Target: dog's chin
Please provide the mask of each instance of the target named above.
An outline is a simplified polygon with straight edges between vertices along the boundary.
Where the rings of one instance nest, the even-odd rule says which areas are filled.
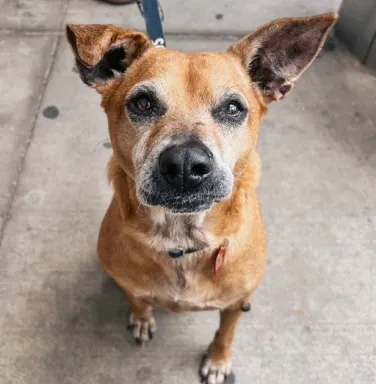
[[[195,194],[183,196],[181,195],[172,195],[153,193],[149,193],[143,190],[138,193],[139,197],[141,203],[148,206],[156,206],[161,207],[174,214],[195,214],[210,210],[214,204],[229,198],[229,195],[222,195],[222,196]]]

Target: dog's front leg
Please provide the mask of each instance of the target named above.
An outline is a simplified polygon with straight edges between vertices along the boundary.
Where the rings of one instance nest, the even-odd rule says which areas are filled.
[[[208,384],[221,384],[225,382],[227,376],[231,371],[231,348],[237,324],[242,314],[240,307],[225,310],[220,312],[220,326],[213,341],[209,347],[208,354],[204,359],[200,368],[200,374],[204,382]]]
[[[131,309],[129,323],[129,328],[131,331],[134,338],[139,344],[143,344],[152,339],[154,334],[157,329],[156,322],[152,311],[152,307],[143,301],[139,299],[132,297],[128,296],[130,303]]]

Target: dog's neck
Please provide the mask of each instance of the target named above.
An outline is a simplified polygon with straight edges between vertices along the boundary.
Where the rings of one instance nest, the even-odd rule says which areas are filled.
[[[209,239],[203,228],[203,224],[205,216],[205,212],[189,215],[178,215],[172,214],[162,208],[150,208],[151,215],[150,216],[153,223],[153,229],[150,234],[150,243],[151,247],[159,251],[181,248],[186,249],[190,248],[201,249],[207,247],[209,244]]]

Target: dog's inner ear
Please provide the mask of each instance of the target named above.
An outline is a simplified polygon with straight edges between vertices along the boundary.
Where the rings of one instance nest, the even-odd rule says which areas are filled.
[[[296,79],[308,68],[319,52],[328,34],[338,17],[334,12],[308,18],[279,19],[261,27],[230,47],[229,51],[240,57],[254,84],[262,93],[266,102],[282,99],[292,88]]]
[[[66,25],[66,35],[75,55],[78,70],[83,81],[87,84],[96,88],[108,84],[121,73],[125,72],[132,62],[141,56],[152,44],[146,35],[140,32],[136,32],[132,30],[118,28],[111,25]]]

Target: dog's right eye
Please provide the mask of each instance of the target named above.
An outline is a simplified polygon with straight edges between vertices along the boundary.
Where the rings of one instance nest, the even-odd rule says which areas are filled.
[[[129,99],[126,104],[129,114],[132,119],[145,119],[156,118],[162,116],[166,112],[166,108],[159,102],[157,98],[143,92]]]
[[[150,99],[146,97],[142,97],[135,101],[135,105],[139,111],[144,112],[150,109],[151,109],[152,105]]]
[[[153,111],[153,107],[154,107],[153,103],[149,96],[145,95],[139,95],[139,96],[132,98],[127,104],[128,110],[132,113],[139,115],[148,115]]]

